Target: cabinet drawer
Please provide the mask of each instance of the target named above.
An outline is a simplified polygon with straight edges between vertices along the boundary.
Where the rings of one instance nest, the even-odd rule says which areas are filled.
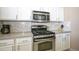
[[[0,40],[0,47],[3,46],[13,45],[14,43],[14,41],[12,40]]]
[[[30,45],[17,45],[17,49],[15,50],[20,51],[32,51],[32,46]]]
[[[25,44],[32,42],[32,38],[30,37],[27,37],[23,38],[17,38],[16,40],[16,44],[24,44],[27,43]]]
[[[14,45],[10,46],[6,46],[0,47],[0,51],[14,51]]]

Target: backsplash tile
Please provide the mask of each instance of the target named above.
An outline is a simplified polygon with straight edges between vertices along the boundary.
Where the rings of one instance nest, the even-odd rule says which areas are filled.
[[[67,22],[67,23],[58,22],[54,22],[42,23],[29,22],[4,22],[6,21],[2,22],[4,23],[0,22],[0,28],[1,30],[1,25],[4,24],[9,24],[11,27],[11,32],[29,32],[30,31],[31,33],[31,26],[34,25],[46,25],[48,28],[48,30],[53,31],[57,31],[58,29],[59,27],[60,29],[61,24],[67,25],[67,24],[71,24]],[[67,27],[71,28],[70,27],[69,25],[67,26],[66,27],[65,25],[64,30],[67,30],[69,28]]]
[[[31,31],[31,22],[3,22],[3,24],[9,24],[11,27],[11,32],[26,32]]]
[[[62,23],[63,22],[49,22],[47,23],[32,23],[32,25],[46,25],[47,26],[49,31],[55,31],[59,29],[57,28],[61,28],[60,27]]]
[[[49,28],[50,31],[57,31],[58,29],[59,27],[60,29],[61,23],[56,23],[58,22],[54,23],[56,22],[51,22]]]

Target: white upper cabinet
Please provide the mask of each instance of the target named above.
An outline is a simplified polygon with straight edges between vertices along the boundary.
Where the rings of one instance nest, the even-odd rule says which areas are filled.
[[[18,9],[17,20],[26,20],[31,21],[32,19],[32,8],[28,7],[19,7]]]
[[[40,11],[41,10],[40,7],[31,7],[32,9],[32,11]]]
[[[40,9],[41,11],[50,12],[50,7],[41,7]]]
[[[40,7],[36,8],[33,8],[38,11],[43,11],[51,13],[50,14],[50,21],[64,21],[64,8],[62,7]]]
[[[32,20],[33,16],[32,12],[35,11],[47,11],[48,13],[48,8],[42,7],[18,7],[17,18],[17,20],[25,20],[32,21],[33,19]]]
[[[17,8],[15,7],[0,7],[0,20],[16,20],[17,14]]]
[[[49,8],[50,9],[49,7],[32,7],[32,10],[39,11],[41,11],[50,12]]]
[[[50,12],[50,21],[64,21],[64,8],[60,7],[0,7],[0,20],[25,20],[32,21],[33,15],[32,16],[32,11],[36,10],[37,11],[41,11]]]
[[[54,8],[50,8],[50,21],[64,21],[64,8],[60,7],[52,7]]]
[[[57,9],[57,18],[56,16],[57,21],[64,21],[64,8],[60,8],[62,7],[58,8]]]
[[[56,20],[56,16],[57,12],[56,14],[56,8],[52,8],[51,6],[50,11],[50,21],[58,21]]]

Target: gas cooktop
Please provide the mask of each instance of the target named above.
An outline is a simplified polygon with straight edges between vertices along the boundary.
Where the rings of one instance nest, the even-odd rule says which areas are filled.
[[[32,31],[32,32],[34,36],[41,35],[45,35],[56,34],[54,32],[48,31]]]
[[[55,34],[55,33],[47,30],[47,26],[45,25],[33,25],[31,29],[34,36],[45,35],[50,35]]]

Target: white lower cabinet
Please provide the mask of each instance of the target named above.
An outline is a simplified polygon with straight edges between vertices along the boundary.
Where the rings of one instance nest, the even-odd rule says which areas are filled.
[[[24,37],[22,38],[9,39],[6,39],[0,40],[0,51],[32,51],[32,46],[33,44],[32,37]]]
[[[23,38],[17,38],[16,41],[16,50],[19,51],[32,51],[32,44],[33,46],[32,41],[32,37],[27,37]]]
[[[6,39],[8,40],[0,40],[0,51],[13,51],[14,49],[14,40],[10,39]]]
[[[62,34],[56,34],[55,45],[55,50],[58,51],[62,50]]]
[[[70,48],[70,33],[58,33],[60,34],[56,34],[56,38],[55,45],[55,49],[56,51],[60,51],[65,50]]]
[[[0,20],[16,20],[17,14],[17,7],[0,7]]]

